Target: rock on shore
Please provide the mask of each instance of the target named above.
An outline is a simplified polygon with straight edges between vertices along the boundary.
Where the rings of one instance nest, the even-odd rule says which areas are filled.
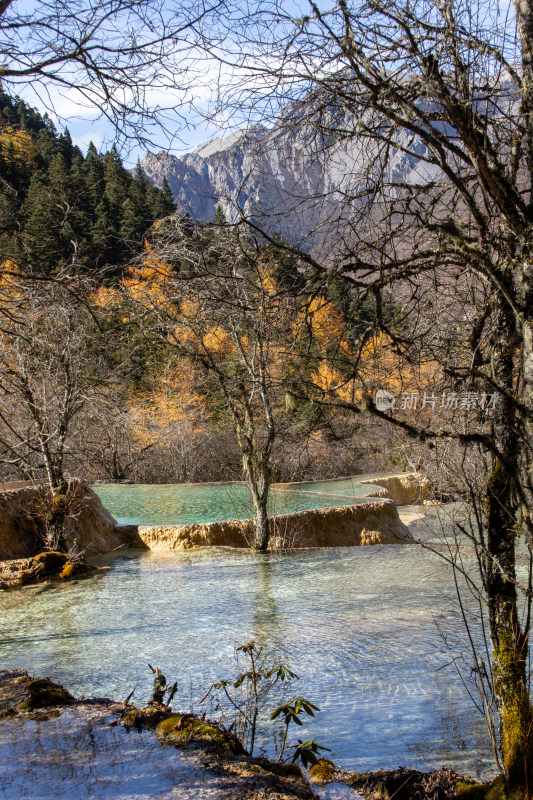
[[[0,560],[32,558],[43,549],[43,533],[41,519],[46,514],[45,501],[47,487],[38,486],[22,488],[0,493]],[[74,479],[69,482],[69,489],[76,492],[75,513],[67,518],[65,525],[65,536],[67,545],[75,545],[87,555],[97,555],[108,552],[121,545],[121,540],[116,531],[116,522],[109,512],[105,509],[96,493],[84,482]]]
[[[138,709],[103,698],[75,698],[63,687],[47,679],[32,680],[25,671],[0,672],[0,746],[3,768],[0,772],[0,796],[5,800],[20,800],[24,798],[45,798],[49,800],[63,800],[70,797],[97,797],[101,800],[116,800],[120,797],[136,799],[156,797],[160,800],[224,800],[242,798],[248,800],[319,800],[300,771],[295,765],[277,765],[265,759],[248,757],[236,738],[216,724],[190,714],[177,714],[167,707],[159,706]]]
[[[328,791],[317,789],[322,797],[377,800],[506,800],[505,781],[499,776],[491,783],[480,783],[460,775],[446,767],[426,773],[404,767],[356,774],[346,771],[323,757],[310,769],[308,779],[296,764],[274,762],[264,757],[249,757],[240,739],[219,723],[190,713],[181,713],[152,700],[144,709],[99,697],[77,699],[64,687],[46,678],[32,679],[25,670],[0,671],[0,750],[3,768],[0,772],[0,797],[4,800],[39,798],[59,800],[69,797],[97,797],[101,800],[115,800],[119,797],[142,800],[150,796],[162,800],[320,800],[313,788],[328,786]]]
[[[93,490],[84,482],[74,479],[69,482],[69,491],[75,499],[72,504],[73,511],[65,521],[66,548],[86,556],[96,556],[124,547],[176,550],[215,546],[247,548],[254,542],[255,520],[233,520],[202,524],[158,526],[119,526]],[[384,544],[411,543],[414,539],[399,517],[395,504],[386,499],[333,508],[323,508],[270,517],[270,550]],[[26,487],[0,493],[0,588],[9,588],[34,582],[54,575],[37,562],[44,545],[44,520],[46,516],[46,487]],[[62,564],[57,577],[68,578],[74,574],[74,564],[66,575]]]

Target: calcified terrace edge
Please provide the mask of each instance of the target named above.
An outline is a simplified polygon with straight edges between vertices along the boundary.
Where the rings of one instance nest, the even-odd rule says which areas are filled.
[[[375,502],[363,503],[347,506],[308,510],[272,517],[270,521],[270,536],[269,549],[274,550],[386,544],[405,544],[414,542],[412,535],[400,518],[395,504],[388,499]],[[253,519],[183,525],[147,525],[117,526],[117,532],[127,547],[157,550],[181,550],[205,547],[220,547],[249,548],[253,542],[255,523]]]

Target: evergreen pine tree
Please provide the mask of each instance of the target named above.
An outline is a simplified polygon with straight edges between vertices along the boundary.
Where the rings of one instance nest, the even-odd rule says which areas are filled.
[[[66,202],[70,203],[72,199],[71,196],[69,175],[66,160],[61,150],[58,150],[52,158],[50,162],[47,172],[48,183],[52,194],[58,203]]]
[[[104,193],[95,209],[95,222],[91,232],[91,243],[93,251],[95,255],[95,266],[102,267],[120,264],[122,256],[122,250],[120,246],[119,233],[117,226],[117,216]]]
[[[56,135],[48,126],[40,130],[36,138],[36,146],[41,168],[44,172],[58,149]]]
[[[104,173],[105,195],[110,206],[119,216],[121,207],[128,193],[129,185],[132,179],[130,174],[124,167],[114,144],[111,150],[104,155]]]
[[[133,232],[132,225],[134,225],[135,230],[133,236],[124,238],[140,241],[144,232],[151,224],[153,220],[149,206],[149,193],[150,185],[143,173],[139,162],[138,161],[133,178],[129,186],[128,199],[132,205],[131,209],[123,203],[121,211],[123,215],[128,215],[128,220],[122,219],[122,225],[125,224],[127,229]]]
[[[72,160],[74,149],[70,133],[66,127],[62,133],[59,138],[59,146],[62,153],[65,159],[67,165],[70,167]]]
[[[84,196],[85,202],[89,210],[91,224],[96,223],[96,209],[102,198],[105,189],[104,176],[104,163],[103,158],[97,151],[93,143],[91,142],[88,149],[83,166],[84,180]]]
[[[57,204],[52,198],[46,178],[37,173],[32,176],[27,196],[20,210],[20,218],[22,225],[22,229],[17,241],[17,260],[27,265],[37,274],[50,275],[60,266],[64,258],[64,253],[61,243],[60,229],[62,220],[62,216]]]
[[[58,135],[48,117],[40,115],[20,100],[11,98],[0,90],[0,131],[23,131],[31,136],[34,151],[30,155],[27,147],[17,145],[5,134],[0,141],[0,176],[6,183],[0,183],[0,244],[3,254],[29,265],[37,272],[49,274],[71,262],[75,242],[80,263],[91,269],[113,266],[118,269],[141,246],[144,235],[155,219],[164,218],[175,210],[169,185],[164,179],[162,190],[152,186],[138,164],[133,175],[124,166],[115,145],[108,153],[100,154],[92,142],[85,157],[73,143],[68,129]]]
[[[121,212],[121,218],[120,237],[130,246],[141,241],[143,232],[147,229],[145,219],[141,214],[138,207],[132,199],[128,196],[122,205]]]
[[[215,209],[214,224],[219,226],[223,226],[227,225],[227,219],[223,210],[222,206],[219,202]]]
[[[166,177],[164,177],[161,189],[154,187],[150,187],[151,191],[151,210],[153,220],[161,219],[170,215],[174,212],[176,208],[170,187]]]

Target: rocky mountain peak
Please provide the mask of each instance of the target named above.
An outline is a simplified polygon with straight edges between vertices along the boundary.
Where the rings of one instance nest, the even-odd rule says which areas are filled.
[[[241,214],[260,222],[262,226],[279,233],[287,239],[302,246],[310,245],[314,230],[320,229],[322,233],[330,226],[335,225],[338,210],[348,192],[358,185],[369,156],[356,137],[327,147],[327,159],[312,132],[296,125],[279,131],[258,127],[215,138],[178,157],[162,152],[156,154],[146,153],[140,165],[150,181],[160,187],[166,176],[179,210],[200,221],[213,221],[217,204],[221,205],[228,221],[236,221]],[[399,151],[389,163],[390,173],[416,173],[417,164]]]

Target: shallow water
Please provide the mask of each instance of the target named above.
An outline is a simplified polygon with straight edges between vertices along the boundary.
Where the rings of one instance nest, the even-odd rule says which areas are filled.
[[[123,700],[135,686],[134,702],[147,698],[152,678],[146,664],[158,665],[170,681],[178,680],[179,690],[175,705],[198,710],[198,699],[213,680],[234,675],[232,658],[235,645],[252,640],[279,649],[301,678],[294,688],[323,709],[313,722],[296,732],[331,747],[330,757],[347,768],[359,770],[404,765],[426,767],[449,763],[471,774],[490,773],[491,765],[481,718],[475,717],[465,690],[450,663],[450,655],[436,627],[436,621],[445,635],[462,629],[452,598],[451,578],[439,557],[414,545],[300,551],[283,556],[217,549],[171,553],[159,552],[128,553],[113,560],[109,571],[76,583],[28,589],[1,595],[0,657],[5,667],[20,668],[64,682],[75,694],[106,694]],[[262,746],[271,752],[270,734],[263,734]]]
[[[93,487],[106,507],[120,524],[143,524],[150,525],[204,523],[232,519],[245,519],[254,515],[250,491],[245,483],[224,483],[155,485],[100,485]],[[271,514],[281,514],[317,508],[348,505],[364,501],[364,496],[380,487],[360,485],[359,481],[367,476],[345,478],[337,480],[296,484],[280,484],[273,487],[270,493],[269,510]]]
[[[116,726],[116,717],[96,707],[63,708],[61,716],[43,721],[4,719],[0,728],[0,763],[9,767],[0,771],[0,800],[93,800],[205,800],[225,800],[248,794],[244,785],[223,770],[206,768],[192,752],[160,744],[153,730],[138,731]],[[323,800],[364,800],[352,789],[339,783],[314,789]],[[68,740],[68,752],[64,746]]]
[[[60,717],[40,722],[29,720],[3,720],[0,729],[0,756],[2,765],[10,764],[0,775],[0,800],[115,800],[199,800],[221,800],[224,795],[212,787],[206,786],[206,773],[200,766],[173,748],[160,746],[153,731],[127,733],[123,727],[109,727],[114,717],[104,717],[90,708],[63,710]],[[64,746],[68,740],[68,752]]]

